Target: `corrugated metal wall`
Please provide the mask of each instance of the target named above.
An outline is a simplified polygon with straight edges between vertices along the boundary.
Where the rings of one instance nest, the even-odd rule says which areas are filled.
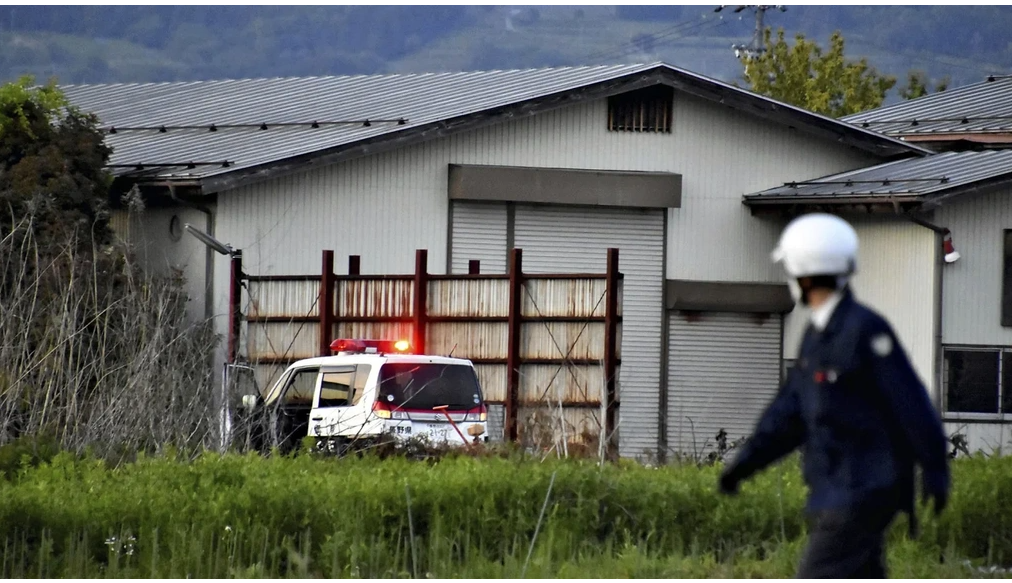
[[[669,324],[669,340],[667,434],[669,451],[689,455],[705,455],[716,447],[716,434],[723,428],[729,443],[750,434],[762,412],[777,392],[780,382],[782,317],[778,314],[760,318],[753,314],[707,313],[689,317],[679,313],[671,313]]]
[[[961,201],[957,200],[935,212],[934,222],[951,230],[955,248],[962,254],[958,262],[943,266],[943,305],[942,326],[943,344],[1012,346],[1012,328],[1001,327],[1001,308],[1003,245],[1003,230],[1012,228],[1012,192],[1004,191]]]
[[[781,280],[780,272],[770,264],[769,255],[783,226],[780,222],[753,218],[741,202],[742,195],[793,181],[814,178],[878,163],[870,156],[829,141],[812,138],[796,130],[773,125],[732,109],[692,98],[677,99],[674,116],[675,124],[670,148],[674,171],[683,173],[682,208],[671,210],[668,222],[668,279],[771,282]]]
[[[1009,201],[1012,192],[1006,190],[981,196],[972,196],[962,200],[957,199],[936,211],[933,221],[940,226],[950,229],[955,247],[961,256],[956,263],[942,265],[942,341],[944,345],[1012,346],[1012,328],[1001,327],[1001,303],[1003,268],[1003,230],[1012,228],[1012,205]],[[991,452],[1001,449],[1005,455],[1012,451],[1012,426],[1002,423],[952,421],[945,424],[949,434],[962,433],[967,437],[969,450]]]
[[[894,220],[885,221],[848,217],[858,233],[860,244],[857,273],[853,280],[853,289],[858,299],[880,312],[891,322],[921,379],[932,395],[936,398],[935,329],[937,293],[936,288],[938,242],[934,231],[906,221]],[[809,311],[797,308],[787,318],[784,347],[785,358],[792,359],[796,358],[801,336],[809,317]]]
[[[658,441],[661,328],[663,310],[664,218],[662,211],[549,207],[534,207],[518,205],[515,212],[515,245],[524,250],[523,271],[533,273],[570,272],[593,272],[604,261],[609,247],[619,248],[619,271],[623,274],[621,355],[622,361],[619,377],[619,449],[622,456],[654,455]],[[535,377],[531,379],[537,386],[546,382]]]

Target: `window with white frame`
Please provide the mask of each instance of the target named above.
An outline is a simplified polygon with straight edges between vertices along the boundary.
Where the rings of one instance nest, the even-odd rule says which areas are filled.
[[[995,417],[1007,415],[1012,419],[1012,348],[960,347],[944,347],[943,385],[945,414],[952,416]]]

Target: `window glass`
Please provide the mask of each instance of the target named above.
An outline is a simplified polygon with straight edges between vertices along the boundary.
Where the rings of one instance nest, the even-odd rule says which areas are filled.
[[[313,369],[295,370],[289,381],[284,395],[281,401],[283,405],[294,405],[299,406],[312,404],[315,387],[315,382],[318,375],[318,369]]]
[[[338,407],[349,406],[351,403],[351,396],[352,386],[355,374],[354,368],[345,371],[331,372],[325,372],[322,376],[320,397],[318,407]]]
[[[482,399],[478,380],[471,366],[418,363],[386,363],[381,366],[380,373],[379,400],[391,406],[411,410],[432,410],[436,407],[446,407],[450,411],[464,411],[479,407]]]
[[[999,353],[995,351],[946,350],[945,355],[946,375],[946,408],[949,413],[997,413],[999,404]]]
[[[361,400],[365,390],[371,370],[371,366],[366,364],[360,364],[354,367],[325,372],[321,381],[321,389],[318,407],[341,407],[357,405]]]
[[[357,405],[360,401],[363,395],[372,369],[371,365],[365,364],[359,364],[356,368],[356,372],[354,382],[353,404]]]

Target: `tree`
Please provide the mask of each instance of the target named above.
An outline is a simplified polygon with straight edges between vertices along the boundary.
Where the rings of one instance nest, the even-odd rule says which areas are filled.
[[[75,450],[93,446],[102,451],[129,451],[173,442],[199,445],[208,443],[215,426],[210,368],[205,365],[216,339],[208,326],[192,326],[185,321],[186,296],[178,280],[147,277],[131,263],[130,251],[113,237],[108,208],[112,180],[105,169],[110,153],[95,117],[71,106],[53,82],[38,87],[30,76],[0,87],[0,348],[0,445],[14,438],[52,438]]]
[[[771,43],[772,31],[767,27],[764,33],[766,52],[750,59],[746,54],[740,57],[744,70],[743,78],[753,91],[830,117],[839,117],[878,107],[884,101],[886,93],[897,83],[894,77],[880,74],[863,59],[851,61],[844,57],[844,38],[838,30],[831,35],[829,50],[825,52],[816,42],[808,40],[801,34],[796,35],[794,46],[788,46],[783,29],[778,29],[776,41]]]
[[[93,243],[106,244],[111,238],[107,208],[111,180],[104,168],[111,151],[104,143],[103,134],[96,128],[97,118],[70,106],[53,81],[44,86],[35,86],[33,77],[23,77],[16,82],[0,86],[0,218],[0,239],[20,228],[28,228],[44,247],[60,246],[73,239],[90,248]],[[24,225],[22,219],[28,216],[34,217],[31,226]]]
[[[911,70],[907,76],[907,85],[899,90],[899,96],[906,100],[914,99],[925,96],[932,92],[928,87],[930,81],[924,71],[918,70]],[[947,76],[936,82],[934,92],[940,92],[945,91],[948,87],[951,79]]]

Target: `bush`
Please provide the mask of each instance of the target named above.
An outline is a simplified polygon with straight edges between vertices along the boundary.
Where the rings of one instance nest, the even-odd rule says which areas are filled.
[[[715,489],[718,467],[675,466],[648,468],[629,463],[599,465],[587,461],[451,456],[423,463],[371,456],[324,459],[308,456],[205,455],[191,462],[169,455],[114,467],[102,462],[61,454],[0,484],[0,530],[9,534],[4,576],[92,576],[107,575],[177,577],[273,576],[388,577],[431,574],[442,577],[565,576],[695,576],[722,573],[727,576],[790,576],[805,535],[801,511],[805,495],[795,461],[769,471],[744,486],[738,498],[722,498]],[[1012,464],[1009,460],[976,458],[955,461],[955,485],[950,508],[939,521],[922,512],[923,536],[915,541],[904,540],[905,520],[894,525],[892,560],[901,572],[921,577],[945,550],[951,569],[962,570],[957,558],[999,561],[1011,555],[1010,508],[1000,497],[1012,487]],[[532,561],[525,559],[534,539]]]

